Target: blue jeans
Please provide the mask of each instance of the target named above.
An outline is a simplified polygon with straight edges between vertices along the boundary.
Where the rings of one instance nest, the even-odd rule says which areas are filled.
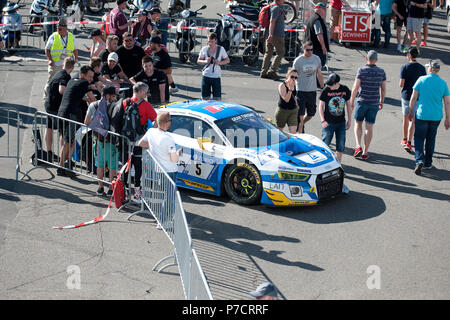
[[[437,131],[440,121],[433,121],[421,120],[416,118],[415,121],[414,144],[415,144],[415,157],[416,165],[421,162],[423,163],[426,168],[432,165],[432,159],[434,151],[435,146],[435,142]]]
[[[213,99],[214,100],[221,100],[221,79],[219,78],[212,78],[204,76],[202,76],[201,88],[201,92],[202,98],[206,100],[210,98],[212,91]]]
[[[322,128],[322,138],[323,142],[329,146],[333,137],[334,133],[336,136],[336,151],[339,152],[344,152],[345,150],[346,132],[346,123],[344,120],[343,122],[337,123],[331,123],[329,122],[327,127],[326,128]]]
[[[381,26],[385,34],[385,46],[388,46],[390,43],[391,34],[391,30],[390,25],[392,13],[387,15],[381,15]]]

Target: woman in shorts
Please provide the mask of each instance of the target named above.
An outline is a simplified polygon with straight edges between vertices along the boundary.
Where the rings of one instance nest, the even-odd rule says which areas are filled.
[[[286,76],[286,80],[280,84],[278,89],[279,93],[279,97],[278,106],[276,110],[275,115],[276,126],[281,130],[283,130],[287,123],[290,133],[292,134],[296,133],[296,131],[298,124],[298,111],[299,109],[296,97],[296,93],[297,93],[295,85],[298,75],[296,68],[289,68]]]

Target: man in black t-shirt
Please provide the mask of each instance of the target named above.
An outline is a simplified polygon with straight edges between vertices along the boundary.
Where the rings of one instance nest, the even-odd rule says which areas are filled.
[[[95,99],[90,88],[90,84],[93,80],[94,72],[90,66],[83,66],[80,70],[80,77],[69,81],[62,97],[62,101],[57,114],[59,116],[73,121],[82,122],[82,113],[83,103],[85,106],[85,99],[89,104],[95,101]],[[62,137],[61,145],[60,164],[61,167],[66,166],[71,170],[71,162],[65,163],[71,156],[74,150],[74,142],[76,127],[74,123],[69,121],[61,121],[59,127],[59,131]],[[57,175],[66,175],[66,171],[62,168],[58,168]]]
[[[101,59],[103,64],[106,64],[109,54],[116,51],[118,47],[118,43],[119,39],[118,36],[114,35],[109,35],[106,40],[106,49],[101,52],[99,56]]]
[[[152,57],[146,56],[142,60],[142,70],[137,74],[134,77],[130,78],[130,82],[134,85],[138,82],[143,82],[147,84],[149,88],[148,95],[148,100],[153,106],[156,105],[167,103],[169,102],[169,97],[168,80],[166,75],[161,71],[154,68]]]
[[[118,48],[116,52],[119,58],[119,63],[123,71],[126,75],[129,78],[133,76],[138,73],[141,69],[141,61],[145,54],[144,50],[140,47],[135,44],[135,40],[130,32],[126,32],[123,36],[123,45]]]
[[[166,75],[168,79],[168,83],[170,87],[169,92],[174,93],[178,91],[178,89],[175,84],[172,75],[172,68],[171,59],[169,55],[166,51],[161,48],[161,42],[162,44],[161,38],[157,36],[153,36],[150,40],[150,48],[152,52],[151,56],[153,60],[154,66],[157,69],[163,71]]]
[[[56,115],[60,106],[63,94],[67,86],[67,84],[71,78],[70,73],[74,70],[75,60],[71,57],[65,57],[63,64],[63,69],[57,72],[51,79],[47,87],[48,93],[44,104],[46,112],[53,115]],[[57,129],[57,124],[53,117],[48,116],[47,121],[46,139],[47,153],[47,161],[53,162],[53,155],[52,151],[53,139],[53,130]]]
[[[342,155],[345,150],[346,130],[350,129],[352,109],[350,102],[351,92],[348,87],[340,84],[340,76],[332,72],[326,82],[326,86],[322,92],[320,97],[319,110],[322,126],[322,140],[329,146],[334,134],[336,135],[336,156],[339,162],[342,162]],[[345,110],[347,107],[347,123],[345,119]]]
[[[426,0],[413,0],[415,1],[410,1],[410,5],[408,9],[407,28],[409,37],[408,41],[409,46],[411,46],[415,34],[416,40],[416,46],[420,55],[421,38],[422,38],[421,32],[425,16],[425,8],[427,8]]]
[[[406,31],[404,35],[403,42],[402,44],[401,39],[401,34],[402,28],[404,25],[406,29],[407,23],[407,9],[406,2],[409,0],[394,0],[392,7],[393,12],[394,12],[396,17],[395,22],[396,20],[395,25],[397,33],[397,50],[398,52],[402,52],[405,45],[408,39],[408,32]]]

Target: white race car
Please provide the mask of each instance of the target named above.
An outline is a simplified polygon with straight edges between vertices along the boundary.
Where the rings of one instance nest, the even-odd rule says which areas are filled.
[[[178,167],[176,183],[178,187],[188,188],[220,196],[224,192],[237,203],[246,205],[258,203],[275,206],[313,205],[322,200],[334,197],[343,192],[344,172],[332,151],[317,137],[307,134],[288,135],[264,119],[257,113],[246,107],[230,103],[215,101],[196,100],[173,103],[165,106],[163,110],[169,111],[172,120],[170,132],[176,143],[183,151]]]

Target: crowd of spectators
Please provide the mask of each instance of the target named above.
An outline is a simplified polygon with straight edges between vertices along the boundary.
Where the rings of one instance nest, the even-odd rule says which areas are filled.
[[[111,180],[117,169],[117,159],[123,162],[127,161],[105,135],[106,129],[123,135],[124,121],[132,107],[137,108],[142,132],[129,141],[139,144],[133,148],[131,161],[135,171],[135,198],[139,200],[141,193],[140,187],[142,146],[159,145],[167,138],[165,132],[170,126],[170,117],[165,115],[155,122],[157,115],[153,107],[170,102],[170,95],[178,90],[173,79],[171,58],[165,45],[163,33],[156,27],[162,16],[159,8],[138,12],[136,22],[128,21],[123,12],[126,2],[119,0],[110,15],[110,34],[106,37],[102,30],[96,30],[91,33],[90,64],[81,67],[79,74],[71,76],[78,59],[78,46],[74,35],[67,30],[67,21],[63,18],[59,21],[57,31],[49,37],[45,50],[48,60],[48,82],[44,91],[44,102],[47,113],[73,121],[83,122],[94,130],[95,165],[99,181],[98,195],[104,195],[104,168],[108,165]],[[325,81],[321,70],[326,63],[331,41],[337,42],[337,33],[333,29],[329,40],[326,24],[326,5],[318,2],[306,25],[305,39],[302,44],[303,53],[295,59],[284,80],[278,86],[279,100],[275,115],[276,124],[282,131],[287,124],[290,133],[304,133],[306,123],[316,115],[317,92],[320,88],[319,105],[319,114],[322,126],[322,139],[328,146],[336,135],[336,155],[340,162],[345,149],[346,131],[350,129],[354,112],[355,125],[354,130],[356,144],[353,157],[367,159],[377,113],[384,107],[386,75],[384,70],[376,66],[379,54],[371,49],[366,58],[366,64],[358,70],[352,90],[340,82],[339,74],[332,73]],[[382,26],[385,33],[385,47],[390,45],[390,19],[395,12],[399,51],[407,49],[408,64],[402,67],[401,74],[402,101],[404,118],[402,146],[409,152],[413,152],[411,143],[414,135],[416,149],[417,173],[430,168],[435,136],[429,132],[434,132],[439,116],[437,111],[431,114],[424,111],[428,102],[421,99],[428,94],[417,95],[432,83],[442,90],[434,93],[445,99],[447,116],[445,127],[450,127],[450,98],[445,84],[438,80],[439,64],[435,61],[428,66],[428,72],[433,75],[425,80],[419,77],[426,76],[425,68],[416,62],[420,46],[424,44],[420,37],[423,20],[410,13],[435,6],[434,0],[422,6],[419,0],[409,3],[414,9],[405,14],[399,0],[374,0],[380,5]],[[201,95],[203,99],[221,100],[222,94],[221,79],[221,66],[228,64],[230,60],[225,49],[217,44],[217,35],[211,33],[208,37],[208,45],[201,49],[197,63],[202,66]],[[49,116],[46,137],[47,152],[51,161],[59,161],[58,175],[68,176],[73,165],[71,158],[75,148],[74,142],[76,125],[68,120],[56,124],[53,118]],[[284,14],[280,8],[284,0],[276,0],[270,11],[270,26],[266,30],[266,50],[260,75],[262,78],[279,79],[277,72],[284,52]],[[414,134],[414,122],[412,116],[417,110],[422,111],[421,135]],[[53,132],[57,127],[60,133],[60,155],[53,155]],[[348,5],[345,1],[332,1],[332,28],[343,4]],[[160,128],[156,131],[162,140],[154,141],[145,132],[154,125]],[[180,155],[170,148],[160,158],[170,157],[171,162]],[[408,32],[401,43],[401,27],[406,25]],[[410,47],[414,33],[416,37],[416,47]],[[271,63],[274,48],[278,52],[275,60]],[[120,103],[115,100],[117,96],[121,97]],[[424,151],[424,140],[428,140]]]

